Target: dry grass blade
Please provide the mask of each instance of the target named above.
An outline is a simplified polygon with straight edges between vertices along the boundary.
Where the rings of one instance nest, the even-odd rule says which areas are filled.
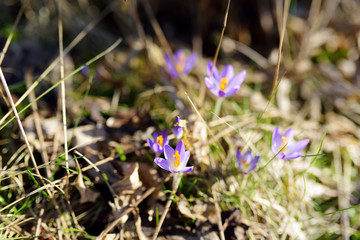
[[[284,6],[283,9],[283,16],[281,24],[281,29],[279,45],[277,61],[274,78],[273,81],[273,85],[271,93],[272,96],[278,84],[279,73],[280,69],[281,59],[281,54],[283,46],[287,24],[288,15],[290,6],[290,0],[285,0]]]

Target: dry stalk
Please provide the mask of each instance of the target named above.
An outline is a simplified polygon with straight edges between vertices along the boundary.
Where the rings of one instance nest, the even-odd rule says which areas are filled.
[[[221,214],[221,210],[219,205],[218,202],[217,196],[215,191],[215,187],[213,185],[212,190],[212,195],[214,200],[214,204],[217,218],[218,221],[217,222],[219,230],[221,240],[225,240],[224,227],[222,223]]]
[[[17,111],[13,100],[9,89],[4,75],[1,66],[0,68],[0,75],[1,81],[6,93],[11,105],[13,111],[17,120],[21,133],[23,136],[33,165],[34,165],[35,171],[39,178],[43,186],[47,186],[45,183],[44,179],[40,173],[35,159],[29,142],[28,140]],[[49,195],[50,198],[53,203],[56,210],[60,213],[60,211],[51,191],[50,191],[48,187],[45,187],[45,189]]]
[[[174,198],[180,183],[181,179],[181,173],[178,173],[174,175],[174,182],[171,195],[169,197],[167,201],[162,215],[157,226],[156,227],[153,235],[152,240],[155,240],[157,237],[159,233],[165,219],[168,211],[172,202]]]
[[[281,24],[281,31],[279,45],[277,61],[275,73],[273,81],[272,91],[271,92],[271,96],[272,96],[278,84],[279,73],[281,60],[281,55],[286,29],[288,16],[290,4],[290,0],[285,0],[285,2],[283,10],[283,18]]]
[[[70,183],[69,182],[69,174],[70,174],[69,170],[68,153],[67,136],[66,115],[66,99],[65,86],[65,82],[61,80],[61,92],[62,114],[63,130],[64,136],[64,145],[65,159],[67,178],[67,183]],[[58,24],[59,44],[59,48],[60,70],[60,79],[62,79],[65,77],[64,64],[64,60],[63,39],[63,30],[62,15],[61,4],[61,0],[58,0]],[[67,184],[65,190],[67,196],[68,188],[68,184]]]

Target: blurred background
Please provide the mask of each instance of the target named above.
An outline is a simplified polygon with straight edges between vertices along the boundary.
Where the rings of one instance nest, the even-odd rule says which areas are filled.
[[[227,64],[233,64],[236,72],[245,69],[248,74],[240,93],[223,105],[222,117],[229,116],[233,125],[243,121],[255,122],[260,120],[259,128],[267,133],[257,139],[270,140],[273,125],[296,126],[300,135],[311,139],[309,153],[316,154],[325,132],[326,136],[322,149],[323,155],[313,164],[309,158],[303,163],[294,162],[293,169],[304,170],[305,162],[310,164],[307,177],[308,187],[306,195],[289,180],[284,191],[289,194],[295,189],[293,199],[306,199],[310,204],[305,206],[293,205],[300,213],[289,211],[286,216],[300,224],[283,227],[282,219],[266,220],[267,209],[264,202],[257,201],[252,207],[259,211],[259,217],[253,217],[251,210],[240,209],[255,223],[242,221],[243,226],[250,226],[256,239],[360,239],[359,207],[320,219],[315,216],[360,204],[360,60],[360,2],[356,0],[292,0],[290,5],[279,76],[281,80],[271,108],[262,121],[257,118],[269,101],[272,89],[283,17],[283,0],[232,0],[225,33],[218,59],[219,68]],[[227,1],[211,0],[69,0],[61,2],[64,30],[64,49],[76,39],[82,38],[67,54],[65,60],[65,74],[69,74],[108,47],[120,37],[123,41],[115,50],[66,81],[69,128],[79,125],[104,123],[107,132],[105,144],[95,148],[105,157],[114,154],[111,141],[120,142],[122,151],[141,146],[154,128],[165,128],[170,126],[175,116],[181,114],[189,117],[193,111],[182,92],[174,90],[174,95],[161,94],[160,86],[180,88],[180,83],[169,79],[164,68],[164,53],[181,49],[198,54],[198,62],[188,79],[184,80],[185,88],[208,119],[213,117],[209,113],[216,98],[206,91],[203,81],[207,63],[214,57],[224,23]],[[58,2],[47,0],[1,0],[0,5],[0,50],[4,45],[19,14],[19,20],[12,41],[1,65],[15,101],[19,99],[31,83],[41,75],[59,54],[58,37]],[[3,167],[19,148],[17,144],[24,141],[17,135],[18,130],[14,121],[0,131]],[[47,123],[46,119],[53,119],[59,109],[59,94],[56,88],[38,102],[43,124]],[[98,235],[111,220],[106,218],[111,210],[108,206],[98,211],[95,221],[84,217],[80,223],[91,234]],[[59,68],[53,68],[34,92],[38,95],[60,80]],[[89,95],[84,104],[84,113],[77,122],[90,75],[93,79]],[[25,122],[32,113],[28,109],[22,116],[27,131],[34,131],[32,119]],[[6,97],[1,96],[1,118],[10,110]],[[49,147],[46,153],[54,158],[63,150],[60,146],[56,148]],[[147,153],[141,152],[127,156],[134,161],[145,158]],[[50,122],[45,138],[52,141],[55,133],[50,132],[54,124]],[[92,205],[81,205],[77,214],[93,209]],[[3,198],[13,202],[16,197],[7,193]],[[287,202],[274,200],[279,206],[287,208]],[[263,158],[271,158],[271,153],[261,150]],[[270,182],[277,169],[267,172]],[[31,232],[35,225],[29,223],[24,228]],[[239,137],[231,137],[239,148]],[[114,173],[113,182],[121,178]],[[226,149],[232,148],[225,138]],[[286,169],[279,174],[288,177]],[[311,218],[307,224],[300,219]],[[102,202],[107,203],[108,193],[104,198]],[[279,233],[275,229],[286,229]]]

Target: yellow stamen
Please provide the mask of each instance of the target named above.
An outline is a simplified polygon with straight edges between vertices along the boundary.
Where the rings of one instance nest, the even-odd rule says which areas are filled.
[[[251,163],[247,163],[245,160],[241,159],[242,164],[246,167],[244,168],[248,168],[250,164]]]
[[[179,63],[175,64],[175,67],[178,73],[182,73],[183,71],[183,64]]]
[[[286,143],[287,145],[288,138],[287,138],[283,136],[282,135],[282,139],[283,141],[281,147],[280,146],[281,151],[279,152],[283,152],[282,153],[286,150],[288,146],[285,147]]]
[[[178,151],[176,151],[174,155],[173,153],[173,163],[176,168],[179,167],[180,163],[180,156]]]
[[[163,136],[161,135],[157,137],[156,141],[162,148],[163,146]]]
[[[228,85],[228,81],[227,78],[222,78],[220,81],[220,89],[221,91],[225,91],[225,89],[226,89]]]

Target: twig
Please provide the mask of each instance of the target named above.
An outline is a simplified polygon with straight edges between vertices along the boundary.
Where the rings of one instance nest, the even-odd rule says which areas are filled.
[[[33,112],[36,131],[37,134],[39,139],[41,155],[45,165],[49,165],[49,157],[47,154],[47,152],[44,144],[45,140],[42,129],[41,124],[41,118],[39,113],[38,108],[37,102],[34,102],[31,106]],[[26,86],[30,88],[31,83],[32,71],[31,73],[29,69],[25,74],[25,78]],[[31,102],[35,100],[36,96],[34,91],[33,91],[29,93],[29,99]],[[51,171],[49,167],[46,167],[46,172],[47,176],[45,177],[50,177],[51,175]]]
[[[218,202],[215,190],[215,188],[213,185],[212,190],[212,195],[214,199],[214,204],[217,217],[217,222],[220,234],[220,238],[221,240],[225,240],[224,228],[223,227],[221,216],[221,210],[219,205]]]
[[[142,3],[144,7],[145,11],[149,18],[152,26],[163,48],[164,48],[167,53],[172,55],[172,52],[168,42],[167,41],[165,36],[158,22],[155,17],[148,0],[142,0]]]
[[[35,159],[29,142],[23,127],[19,116],[17,111],[13,100],[9,89],[6,81],[1,67],[0,68],[0,76],[2,84],[9,100],[14,113],[18,123],[21,133],[24,138],[30,157],[35,168],[36,173],[39,175],[41,182],[45,185],[43,178],[40,173]]]
[[[271,93],[272,96],[274,92],[278,83],[279,71],[280,69],[281,55],[283,44],[285,34],[287,23],[288,14],[290,5],[290,0],[285,0],[284,8],[283,11],[283,15],[281,32],[279,45],[277,61],[275,73],[273,81],[273,85]]]
[[[42,220],[44,212],[45,212],[44,209],[44,199],[42,202],[42,207],[41,207],[37,223],[36,227],[35,236],[36,236],[40,235],[41,227]],[[35,240],[38,240],[38,237],[35,237]]]
[[[211,70],[210,76],[212,76],[214,67],[215,67],[218,56],[220,49],[222,41],[226,27],[227,23],[228,14],[231,0],[228,0],[227,8],[226,13],[224,19],[224,21],[222,31],[220,38],[215,55],[213,60],[213,64]]]
[[[176,192],[180,183],[181,179],[181,173],[176,173],[174,176],[174,182],[171,195],[169,197],[166,203],[164,211],[159,221],[159,223],[156,227],[153,235],[152,240],[155,240],[157,237],[159,233],[163,223],[166,217],[167,213],[174,198]]]
[[[65,86],[65,82],[61,80],[61,94],[62,110],[62,114],[64,141],[65,162],[66,166],[67,179],[67,183],[69,183],[69,176],[70,172],[69,171],[68,154],[67,135],[66,114],[66,101]],[[58,0],[58,24],[59,44],[59,48],[60,70],[60,79],[62,79],[65,77],[64,66],[64,60],[63,39],[63,30],[62,15],[61,4],[61,0]],[[65,192],[67,196],[68,190],[68,184],[66,184],[66,187]]]

